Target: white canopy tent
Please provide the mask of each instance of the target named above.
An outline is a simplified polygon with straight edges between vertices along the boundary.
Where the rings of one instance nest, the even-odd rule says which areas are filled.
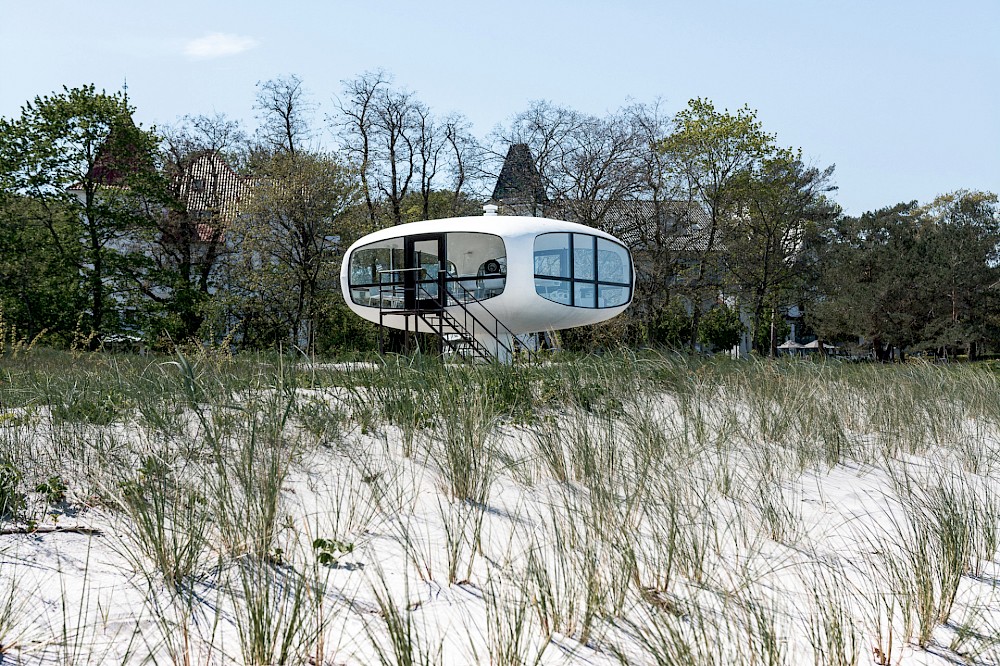
[[[819,340],[815,340],[800,346],[798,347],[805,350],[819,350],[821,344]],[[830,351],[838,349],[836,346],[824,343],[822,343],[822,349],[825,351]]]

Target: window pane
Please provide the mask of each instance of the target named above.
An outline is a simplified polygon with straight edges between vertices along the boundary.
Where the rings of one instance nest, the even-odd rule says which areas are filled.
[[[596,307],[596,289],[594,284],[588,283],[574,282],[574,303],[575,307],[592,308]]]
[[[359,248],[352,253],[350,262],[349,281],[351,285],[371,285],[380,283],[380,271],[399,269],[404,266],[403,257],[403,238],[394,238],[374,243]],[[391,276],[381,278],[385,281],[391,281]]]
[[[490,274],[505,273],[506,259],[506,253],[503,241],[500,237],[490,234],[482,233],[458,232],[447,234],[447,249],[448,259],[454,267],[454,276],[478,276],[484,274]]]
[[[417,272],[417,276],[419,280],[432,279],[436,279],[440,271],[439,244],[435,238],[434,240],[417,241],[413,243],[414,260],[415,266],[423,270]]]
[[[534,271],[536,275],[559,277],[569,277],[569,234],[563,233],[551,233],[537,236],[534,245]]]
[[[573,234],[574,252],[574,278],[580,280],[594,280],[595,267],[594,252],[594,237],[582,234]]]
[[[384,284],[402,279],[400,273],[384,272],[404,268],[403,238],[395,238],[370,244],[357,249],[350,255],[349,282],[352,301],[357,304],[377,307],[383,294],[391,292],[392,287],[378,287],[380,283]]]
[[[491,234],[472,232],[457,232],[447,234],[447,252],[449,263],[449,278],[459,278],[448,291],[455,299],[460,301],[491,298],[502,293],[505,287],[507,262],[505,246],[501,238]]]
[[[603,282],[610,282],[629,283],[630,264],[629,255],[627,249],[616,243],[598,238],[598,279]]]
[[[614,307],[624,305],[628,300],[629,288],[625,287],[600,285],[599,291],[598,307]]]
[[[567,281],[551,280],[535,278],[536,293],[551,301],[568,305],[570,304],[570,287],[571,283]]]

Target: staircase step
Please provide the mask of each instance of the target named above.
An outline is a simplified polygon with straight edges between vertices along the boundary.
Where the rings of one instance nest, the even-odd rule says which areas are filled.
[[[413,314],[434,332],[440,335],[443,346],[464,360],[481,359],[485,361],[493,361],[497,355],[470,333],[462,322],[446,309],[435,309],[431,310],[418,308],[413,310],[396,310],[394,314]],[[529,359],[534,357],[534,352],[505,326],[500,323],[500,327],[510,335],[510,347],[499,338],[489,334],[494,339],[498,351],[503,350],[511,359],[520,356],[514,352],[523,352]],[[466,322],[471,316],[475,329],[476,325],[487,331],[481,322],[469,311],[464,302],[456,303],[466,314]]]

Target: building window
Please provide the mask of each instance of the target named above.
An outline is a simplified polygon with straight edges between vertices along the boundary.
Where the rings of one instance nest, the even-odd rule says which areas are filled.
[[[438,299],[441,286],[447,291],[446,305],[485,300],[503,293],[506,282],[507,257],[503,240],[495,235],[476,232],[455,232],[422,235],[408,242],[405,237],[397,237],[369,244],[353,250],[349,262],[349,287],[354,304],[373,307],[402,307],[408,290]]]
[[[191,187],[194,192],[203,192],[206,187],[206,182],[204,178],[194,178],[191,182]]]
[[[507,262],[505,246],[501,238],[491,234],[472,232],[455,232],[446,234],[446,255],[448,266],[446,281],[449,295],[451,299],[464,302],[489,299],[502,293],[506,285]]]
[[[542,297],[557,303],[584,308],[603,308],[616,307],[627,304],[631,298],[632,268],[630,256],[626,248],[615,242],[588,234],[570,233],[549,233],[537,236],[534,245],[534,272],[536,292]]]
[[[369,244],[355,250],[351,255],[349,267],[349,283],[352,301],[360,305],[378,307],[381,302],[383,288],[385,288],[387,298],[391,292],[392,286],[384,283],[392,282],[396,271],[405,268],[403,237],[398,237]]]

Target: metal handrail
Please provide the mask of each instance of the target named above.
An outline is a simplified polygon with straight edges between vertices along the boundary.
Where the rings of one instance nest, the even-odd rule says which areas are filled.
[[[460,324],[465,329],[465,333],[473,339],[474,344],[483,345],[474,341],[477,328],[491,335],[499,348],[503,348],[512,358],[518,349],[523,350],[530,360],[535,360],[535,354],[508,326],[498,319],[486,305],[471,291],[461,284],[459,276],[444,271],[444,279],[438,280],[444,287],[443,300],[441,294],[436,295],[429,292],[423,282],[414,285],[418,292],[422,292],[437,302],[443,312],[455,322],[448,325],[461,335],[462,331],[457,331],[456,324]],[[380,288],[379,309],[381,322],[386,313],[385,302],[381,295],[384,274],[393,273],[424,271],[424,267],[384,269],[378,271]],[[466,306],[470,301],[479,305],[494,322],[493,332]],[[449,296],[454,301],[454,305],[462,309],[466,321],[460,322],[447,311]],[[464,301],[454,297],[453,291],[447,287],[451,284],[457,285],[465,297]],[[417,303],[413,313],[423,319],[425,314],[419,304],[419,299],[415,299]],[[499,337],[501,330],[512,339],[511,347],[504,343]],[[407,316],[404,308],[392,308],[389,312],[403,310],[400,314]],[[438,335],[443,339],[443,325],[440,325]],[[471,334],[469,330],[469,318],[473,322]],[[390,282],[393,287],[406,283]]]
[[[517,337],[509,327],[497,318],[483,302],[477,296],[458,281],[453,282],[474,302],[482,308],[494,321],[497,327],[494,336],[499,343],[499,328],[502,327],[505,333],[511,337],[514,347],[519,347],[525,351],[532,360],[534,360],[534,352]],[[455,300],[464,311],[467,311],[466,304],[469,301],[461,301]],[[513,354],[515,349],[508,349],[507,351]]]
[[[499,329],[491,333],[488,326],[482,322],[479,318],[466,307],[465,303],[456,300],[456,305],[461,308],[465,317],[465,322],[459,322],[455,318],[455,323],[461,323],[464,329],[468,332],[469,326],[469,319],[473,321],[471,335],[474,339],[477,327],[487,333],[490,333],[499,346],[502,346],[508,353],[513,354],[513,350],[501,341],[499,337]],[[446,291],[445,298],[445,303],[443,304],[438,301],[442,312],[446,313],[450,317],[454,318],[451,314],[447,312],[447,298],[448,294]],[[419,288],[432,299],[438,298],[426,290],[423,285],[419,285]],[[494,320],[497,325],[504,325],[500,322],[487,309],[487,312]]]
[[[427,270],[423,267],[413,267],[409,268],[389,269],[381,269],[376,272],[381,276],[383,274],[388,273],[405,272]]]

